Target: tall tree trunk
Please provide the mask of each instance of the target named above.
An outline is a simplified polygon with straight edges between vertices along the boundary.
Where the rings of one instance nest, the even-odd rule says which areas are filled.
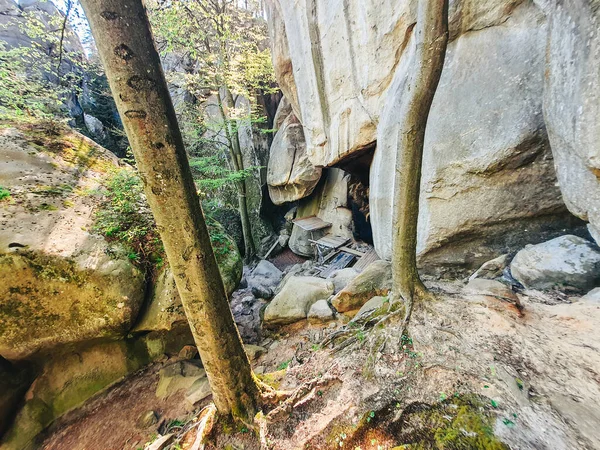
[[[142,0],[82,0],[108,79],[143,181],[148,201],[154,215],[188,320],[212,389],[215,404],[219,412],[250,422],[258,408],[260,391],[234,321],[213,251],[174,110]]]
[[[236,182],[236,188],[238,196],[238,208],[242,225],[242,231],[244,242],[244,258],[248,263],[256,252],[252,233],[252,229],[248,209],[246,180],[241,180]],[[224,107],[219,94],[219,108],[225,131],[230,151],[233,166],[235,171],[244,171],[244,166],[243,157],[240,144],[237,124],[232,126],[232,121]],[[228,110],[235,103],[231,94],[228,88],[224,88],[226,92],[226,99],[228,106]]]
[[[252,233],[252,229],[250,219],[248,208],[247,195],[248,190],[246,180],[241,180],[239,190],[239,201],[241,218],[245,244],[245,256],[246,260],[250,260],[256,252]],[[229,124],[234,123],[230,132],[232,139],[232,147],[234,156],[237,162],[237,170],[241,171],[245,169],[239,137],[239,127],[236,121],[229,118]],[[235,101],[229,88],[225,88],[227,103],[231,109],[235,109]]]
[[[393,219],[393,293],[412,304],[415,294],[424,294],[426,290],[418,275],[416,256],[419,203],[423,150],[426,126],[430,109],[442,73],[448,39],[448,0],[419,0],[418,13],[416,28],[416,46],[415,62],[403,93],[400,123],[400,135],[395,177]]]

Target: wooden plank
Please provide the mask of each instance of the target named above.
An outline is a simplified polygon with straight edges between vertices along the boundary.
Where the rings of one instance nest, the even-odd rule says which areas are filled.
[[[316,241],[310,240],[309,241],[314,243],[320,246],[330,248],[336,249],[342,246],[347,243],[350,239],[329,234]]]
[[[348,247],[343,246],[339,249],[347,253],[349,253],[359,257],[364,257],[366,254],[362,252],[357,251]]]
[[[370,249],[354,266],[355,269],[360,272],[364,270],[371,263],[380,259],[374,249]]]
[[[268,260],[269,257],[273,251],[277,246],[279,244],[279,240],[277,238],[274,243],[268,251],[266,255],[264,257],[265,260]]]
[[[313,231],[323,229],[331,226],[331,223],[326,222],[318,217],[314,216],[310,216],[303,218],[294,220],[293,223],[297,225],[301,228],[306,231]]]
[[[347,267],[352,263],[356,256],[348,253],[340,252],[340,254],[335,257],[330,265],[320,272],[319,276],[326,279],[329,275],[335,271],[340,270]]]

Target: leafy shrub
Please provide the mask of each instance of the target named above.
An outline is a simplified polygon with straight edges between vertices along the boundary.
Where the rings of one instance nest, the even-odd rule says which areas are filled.
[[[11,196],[11,194],[9,190],[1,186],[0,187],[0,201],[9,200]]]
[[[104,197],[95,215],[95,223],[93,229],[108,239],[120,242],[127,247],[129,259],[140,263],[162,263],[164,256],[164,252],[151,211],[146,201],[141,180],[136,172],[130,169],[117,169],[104,180]]]

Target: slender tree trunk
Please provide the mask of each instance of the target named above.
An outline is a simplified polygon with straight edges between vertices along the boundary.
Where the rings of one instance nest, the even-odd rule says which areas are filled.
[[[241,180],[236,183],[238,198],[238,205],[242,226],[242,230],[244,241],[244,257],[247,262],[253,257],[256,251],[252,234],[252,230],[247,201],[247,188],[245,180]],[[231,124],[232,121],[225,110],[222,101],[219,96],[219,107],[224,125],[225,131],[229,146],[233,166],[236,171],[244,171],[243,155],[241,149],[237,124],[233,126]],[[235,104],[232,94],[228,88],[224,88],[226,93],[226,100],[229,108],[233,108]]]
[[[403,93],[400,123],[400,135],[395,177],[393,219],[393,293],[411,303],[416,293],[424,294],[426,290],[418,275],[416,256],[418,215],[424,140],[427,121],[431,105],[442,73],[448,39],[448,0],[419,0],[418,13],[416,28],[416,47],[415,62]]]
[[[82,0],[108,79],[143,181],[148,201],[153,212],[188,320],[212,389],[215,405],[221,414],[229,414],[246,422],[251,422],[259,404],[260,391],[234,322],[218,267],[215,259],[174,110],[142,0]]]

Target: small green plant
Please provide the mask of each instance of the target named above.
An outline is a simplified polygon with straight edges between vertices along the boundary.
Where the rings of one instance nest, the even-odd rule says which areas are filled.
[[[291,363],[291,359],[283,362],[278,365],[277,368],[278,371],[287,369],[288,368],[290,363]]]
[[[375,413],[374,411],[370,411],[367,416],[367,422],[371,422],[371,420],[375,418]]]
[[[175,428],[181,428],[184,424],[185,426],[185,422],[182,421],[177,419],[174,419],[169,422],[166,429],[170,431]]]
[[[1,186],[0,187],[0,201],[3,201],[10,200],[11,196],[11,194],[9,190]]]
[[[114,171],[104,180],[103,199],[99,208],[96,212],[93,230],[101,234],[109,240],[113,240],[124,244],[128,251],[128,258],[140,264],[149,263],[154,263],[158,260],[163,261],[163,249],[152,214],[147,204],[143,191],[142,183],[137,173],[130,169],[119,169]]]
[[[46,203],[42,203],[39,207],[40,210],[47,211],[55,211],[59,209],[54,205],[53,205]]]

